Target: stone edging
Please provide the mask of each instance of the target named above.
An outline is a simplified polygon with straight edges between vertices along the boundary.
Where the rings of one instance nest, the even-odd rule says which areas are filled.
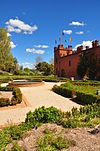
[[[45,82],[38,82],[40,83],[27,84],[23,85],[25,84],[21,84],[9,83],[10,86],[23,87],[34,87],[41,86],[45,84]]]

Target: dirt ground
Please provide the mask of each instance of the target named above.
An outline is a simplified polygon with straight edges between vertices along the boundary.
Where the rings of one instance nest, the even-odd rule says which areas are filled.
[[[42,137],[43,136],[43,132],[47,127],[51,132],[55,132],[59,134],[61,131],[62,135],[62,136],[67,137],[68,140],[72,140],[76,141],[76,145],[68,148],[69,149],[63,149],[63,151],[100,151],[100,125],[99,125],[94,128],[80,128],[68,129],[61,127],[63,126],[58,126],[55,124],[45,124],[43,125],[36,130],[34,129],[30,131],[29,131],[24,134],[22,139],[18,141],[18,144],[22,146],[23,146],[25,151],[37,151],[37,142],[38,138]],[[10,144],[6,147],[6,151],[7,151],[11,148],[12,144]]]
[[[12,96],[12,92],[0,91],[0,98],[9,98],[11,101]]]

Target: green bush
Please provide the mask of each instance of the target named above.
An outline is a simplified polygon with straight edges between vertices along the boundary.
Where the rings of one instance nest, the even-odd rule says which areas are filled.
[[[8,106],[11,105],[15,105],[22,102],[22,95],[20,89],[15,87],[7,86],[5,87],[0,87],[0,91],[12,91],[13,96],[10,101],[9,98],[0,98],[0,107]]]
[[[2,107],[10,105],[10,102],[9,98],[0,98],[0,107]]]
[[[13,91],[13,87],[11,86],[1,87],[0,85],[0,91]]]
[[[65,97],[72,98],[75,96],[75,91],[73,89],[69,89],[66,87],[54,85],[52,89],[52,90],[58,94],[59,94]]]
[[[16,100],[17,103],[21,103],[22,101],[22,96],[21,92],[19,88],[14,87],[13,90],[13,96],[14,94],[13,99],[17,99]]]
[[[56,134],[52,134],[49,130],[47,134],[44,134],[44,137],[40,138],[38,141],[38,150],[41,151],[50,151],[61,150],[69,147],[69,140],[68,142],[67,138],[63,138],[61,134],[58,134],[56,137]]]
[[[89,104],[96,103],[100,103],[100,99],[99,96],[98,96],[91,94],[79,92],[76,92],[76,96],[78,101],[82,102],[84,104]]]
[[[10,151],[23,151],[23,148],[16,143],[14,143],[13,146]]]
[[[48,82],[59,82],[59,79],[55,78],[43,78],[43,81]]]
[[[63,115],[63,113],[54,107],[45,108],[44,106],[42,107],[37,109],[36,108],[34,112],[28,112],[27,115],[25,122],[28,123],[28,122],[32,124],[32,128],[33,127],[37,128],[41,123],[46,123],[50,122],[55,123],[61,119]]]

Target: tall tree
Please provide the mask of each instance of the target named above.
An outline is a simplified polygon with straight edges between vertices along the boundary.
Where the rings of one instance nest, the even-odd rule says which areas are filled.
[[[1,28],[0,31],[0,68],[1,70],[10,71],[11,69],[14,65],[14,61],[11,51],[10,41],[10,37],[7,37],[7,32],[5,28]]]
[[[86,53],[87,52],[84,52],[80,54],[80,60],[77,68],[77,72],[81,79],[82,78],[85,76],[88,66],[88,59]]]

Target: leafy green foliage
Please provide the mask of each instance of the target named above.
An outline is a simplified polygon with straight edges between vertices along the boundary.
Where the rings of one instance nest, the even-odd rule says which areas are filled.
[[[90,105],[85,105],[84,107],[80,107],[80,108],[78,111],[77,108],[73,108],[71,112],[62,112],[57,109],[52,107],[48,108],[40,107],[42,108],[37,109],[33,112],[29,112],[27,115],[25,122],[17,126],[11,126],[7,128],[5,128],[1,131],[0,132],[0,149],[5,149],[5,146],[10,143],[21,138],[22,137],[24,132],[33,128],[37,128],[39,126],[44,123],[55,123],[61,125],[66,128],[84,127],[89,126],[94,126],[98,124],[100,124],[100,104],[95,104],[97,103]],[[56,137],[51,135],[47,129],[43,132],[45,133],[45,137],[39,140],[39,149],[45,151],[47,151],[47,149],[51,151],[56,149],[60,149],[66,147],[65,142],[61,137],[61,135]],[[67,141],[67,146],[72,145],[70,144],[74,145],[76,143]]]
[[[27,116],[25,122],[26,120],[26,124],[27,122],[31,123],[32,127],[38,128],[36,127],[40,126],[41,123],[49,123],[50,122],[55,123],[60,120],[63,115],[61,111],[60,111],[54,107],[45,108],[44,105],[43,107],[36,109],[35,110],[32,114],[32,112],[27,113]]]
[[[54,65],[53,64],[49,64],[46,62],[39,62],[35,67],[37,71],[39,71],[43,73],[43,75],[47,75],[45,76],[49,75],[53,75],[54,73]]]
[[[94,80],[96,76],[98,69],[97,63],[95,59],[90,59],[89,64],[89,78],[92,80]]]
[[[10,38],[11,37],[7,37],[7,32],[5,28],[1,28],[0,31],[0,68],[1,70],[10,71],[14,68],[14,59],[11,53]]]
[[[44,135],[44,137],[40,138],[38,141],[38,150],[41,151],[52,151],[61,150],[65,148],[68,148],[69,147],[69,143],[67,139],[68,138],[63,138],[61,134],[58,134],[56,137],[55,133],[52,134],[49,130],[47,134],[46,132]]]
[[[22,102],[22,95],[20,89],[15,87],[8,86],[4,87],[0,87],[0,91],[12,91],[13,96],[10,101],[9,98],[0,98],[0,107],[12,105],[15,105]]]
[[[14,143],[13,146],[10,151],[23,151],[23,148],[16,143]]]
[[[81,102],[83,104],[89,104],[96,103],[100,103],[100,97],[99,93],[98,96],[96,93],[98,89],[99,91],[100,87],[100,82],[91,82],[93,83],[89,82],[79,82],[79,83],[75,81],[76,82],[67,81],[66,83],[59,85],[61,86],[54,85],[52,89],[55,92],[65,97],[72,97],[70,98],[76,97],[77,101]]]
[[[82,78],[85,76],[88,65],[88,59],[86,55],[86,52],[85,52],[81,54],[80,55],[80,61],[77,68],[77,72],[81,79]]]

